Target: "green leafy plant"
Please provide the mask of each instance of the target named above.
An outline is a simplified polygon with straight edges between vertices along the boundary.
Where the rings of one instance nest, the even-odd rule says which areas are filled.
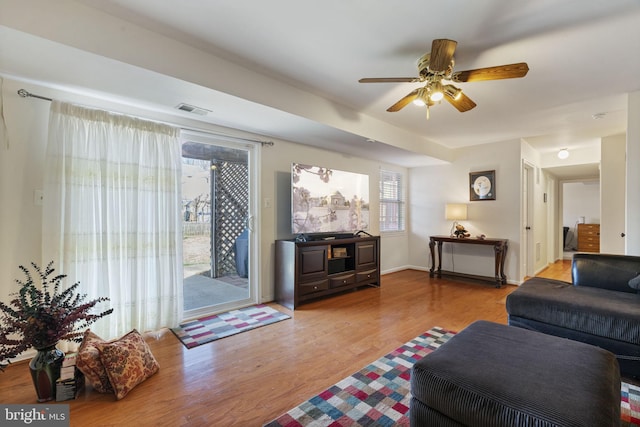
[[[85,329],[99,319],[112,313],[112,308],[97,314],[89,313],[98,303],[110,300],[106,296],[89,301],[85,301],[88,295],[75,292],[80,284],[76,283],[65,290],[61,290],[62,281],[67,275],[54,275],[53,260],[43,269],[33,263],[30,263],[40,280],[40,287],[34,281],[32,272],[24,266],[18,266],[26,276],[25,280],[15,280],[20,286],[19,291],[11,295],[16,297],[7,304],[0,302],[0,370],[4,370],[11,360],[30,348],[40,349],[54,345],[61,340],[81,342]]]

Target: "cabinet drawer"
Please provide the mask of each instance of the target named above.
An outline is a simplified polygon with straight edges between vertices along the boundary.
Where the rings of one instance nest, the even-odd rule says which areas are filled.
[[[585,252],[599,252],[599,244],[600,243],[597,242],[593,243],[580,243],[578,246],[578,251]]]
[[[297,286],[299,286],[299,295],[305,295],[329,289],[329,284],[328,280],[322,280],[318,281],[305,283],[301,283]]]
[[[600,229],[600,224],[578,224],[578,234],[581,235],[599,235]]]
[[[377,279],[377,269],[370,269],[372,270],[362,271],[357,273],[356,275],[356,279],[358,283],[363,282],[367,282],[376,281]]]
[[[593,243],[599,243],[599,236],[595,235],[578,235],[578,240],[580,244]]]
[[[331,288],[335,288],[349,285],[355,283],[355,275],[353,274],[345,274],[347,275],[336,276],[338,277],[333,277],[329,279],[330,285]]]

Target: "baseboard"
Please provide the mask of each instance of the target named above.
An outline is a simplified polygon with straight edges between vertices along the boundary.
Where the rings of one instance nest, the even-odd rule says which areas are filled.
[[[394,273],[397,272],[411,269],[412,270],[429,271],[429,269],[425,267],[421,266],[417,266],[405,265],[406,266],[402,266],[394,268],[381,271],[381,275]]]

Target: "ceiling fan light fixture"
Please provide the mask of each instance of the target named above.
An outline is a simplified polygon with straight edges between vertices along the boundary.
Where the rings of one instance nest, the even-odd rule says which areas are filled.
[[[444,96],[444,94],[440,91],[435,91],[437,92],[433,92],[430,97],[431,101],[437,102],[442,100]]]
[[[429,86],[430,91],[429,98],[432,102],[437,102],[442,100],[444,96],[443,89],[441,83],[438,81],[433,81]]]
[[[564,148],[560,150],[559,151],[557,154],[558,158],[563,160],[568,158],[569,156],[569,152],[567,148]]]
[[[459,100],[462,94],[462,89],[460,89],[450,84],[444,86],[444,93],[448,96],[454,100]]]
[[[420,107],[427,105],[428,101],[427,91],[426,87],[422,87],[417,90],[417,94],[414,100],[413,99],[413,104]]]

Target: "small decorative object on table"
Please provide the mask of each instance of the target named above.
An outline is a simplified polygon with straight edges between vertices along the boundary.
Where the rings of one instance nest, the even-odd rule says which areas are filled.
[[[455,227],[454,235],[458,238],[465,238],[470,236],[470,233],[467,232],[463,225],[459,224],[458,223]]]
[[[0,302],[0,371],[4,369],[10,361],[32,347],[38,352],[29,364],[39,403],[56,399],[56,385],[64,357],[64,353],[55,347],[60,340],[82,342],[84,329],[99,319],[113,312],[112,308],[97,314],[89,314],[98,303],[110,300],[104,297],[85,302],[87,296],[76,292],[79,282],[63,290],[61,284],[66,275],[58,275],[51,277],[54,270],[51,261],[43,270],[34,263],[30,263],[40,279],[41,287],[35,284],[31,272],[24,266],[18,266],[26,276],[26,281],[16,280],[20,287],[19,291],[14,293],[15,298],[7,304]]]

